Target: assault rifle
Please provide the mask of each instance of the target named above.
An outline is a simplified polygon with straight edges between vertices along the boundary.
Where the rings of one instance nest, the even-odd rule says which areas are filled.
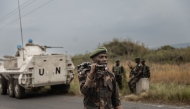
[[[88,62],[83,62],[83,63],[77,66],[78,71],[79,72],[77,73],[84,74],[90,71],[91,69],[91,64]],[[108,66],[104,65],[96,65],[96,70],[100,69],[101,68],[105,68]],[[103,72],[98,72],[101,74],[103,74]]]
[[[129,77],[130,78],[134,77],[135,73],[134,68],[136,67],[132,67],[131,63],[129,61],[127,64],[130,69],[131,69]]]

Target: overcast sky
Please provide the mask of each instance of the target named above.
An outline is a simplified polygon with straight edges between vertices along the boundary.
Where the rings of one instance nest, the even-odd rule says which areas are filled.
[[[65,53],[66,50],[70,55],[78,54],[82,54],[86,52],[90,52],[100,44],[104,42],[110,42],[113,38],[126,39],[130,39],[135,42],[138,41],[143,43],[150,48],[171,44],[176,44],[190,42],[190,0],[20,0],[24,44],[27,43],[28,39],[33,39],[34,43],[42,45],[57,46],[63,46],[63,49],[48,49],[47,52],[61,53]],[[0,57],[7,55],[15,55],[17,45],[22,44],[21,39],[20,26],[18,8],[18,0],[0,0]]]

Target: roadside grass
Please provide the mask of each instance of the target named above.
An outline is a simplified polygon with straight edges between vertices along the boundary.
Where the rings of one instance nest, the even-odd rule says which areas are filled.
[[[151,75],[150,80],[150,82],[154,82],[159,83],[159,82],[172,83],[188,85],[190,85],[190,78],[189,80],[190,76],[190,63],[178,64],[180,65],[172,64],[159,64],[147,62],[146,63],[150,68]],[[129,60],[121,60],[121,65],[125,68],[126,72],[124,76],[126,76],[126,77],[127,82],[130,78],[129,77],[130,70],[127,64],[129,61],[133,67],[136,65],[133,61]],[[114,62],[113,62],[109,64],[108,65],[111,71],[112,66],[114,66]]]
[[[190,102],[190,86],[185,85],[181,85],[174,83],[164,83],[160,82],[162,83],[154,83],[150,85],[150,90],[149,90],[147,98],[151,100],[151,99],[155,100],[159,100],[170,101],[175,102],[179,101],[185,103],[190,103],[189,100]],[[146,97],[145,98],[146,100]]]
[[[75,74],[74,78],[70,85],[70,88],[69,93],[71,94],[78,95],[82,95],[80,91],[80,87],[78,79],[78,74],[76,72]],[[75,73],[76,71],[75,69]]]
[[[146,101],[164,103],[177,103],[186,104],[190,105],[190,78],[189,80],[190,74],[190,68],[187,66],[190,66],[190,63],[183,64],[179,65],[165,64],[159,64],[151,63],[147,62],[147,64],[150,68],[151,73],[150,82],[150,87],[149,91],[143,92],[141,94],[137,95],[132,94],[129,90],[127,82],[129,81],[129,74],[130,70],[127,65],[127,62],[130,62],[128,61],[121,61],[121,66],[122,64],[125,69],[125,73],[123,76],[123,90],[119,90],[119,91],[121,98],[130,101]],[[74,80],[71,83],[71,85],[69,93],[71,93],[77,95],[82,95],[79,88],[80,88],[79,84],[77,71],[75,69],[75,76]],[[110,69],[111,71],[111,69],[114,64],[114,62],[113,62],[108,65]],[[130,63],[134,66],[136,64],[133,62]]]
[[[156,50],[151,50],[147,48],[144,44],[139,44],[141,43],[137,42],[136,43],[129,39],[124,40],[116,39],[112,39],[114,40],[110,42],[106,42],[100,45],[100,46],[104,46],[109,50],[108,54],[109,58],[108,66],[112,71],[112,65],[113,67],[115,63],[115,59],[120,59],[121,63],[121,64],[125,69],[125,73],[123,76],[123,90],[119,90],[120,95],[124,98],[130,98],[130,100],[138,101],[138,100],[167,102],[168,103],[176,102],[189,104],[190,102],[190,67],[190,58],[189,56],[190,52],[190,47],[177,49],[167,45],[160,48]],[[129,61],[134,68],[135,64],[133,59],[136,57],[144,58],[146,61],[146,63],[150,68],[151,75],[150,80],[150,87],[149,91],[145,92],[140,93],[142,94],[137,95],[131,94],[128,87],[129,76],[130,70],[127,64]],[[81,54],[73,56],[73,61],[75,65],[76,66],[83,62],[90,62],[89,56],[89,52],[84,53],[86,54]],[[75,74],[75,78],[72,82],[71,85],[70,92],[81,95],[79,88],[77,73]]]
[[[143,92],[137,95],[131,94],[126,95],[122,98],[129,101],[146,101],[158,103],[167,104],[183,104],[190,105],[190,86],[184,85],[179,85],[175,83],[169,83],[171,84],[160,82],[162,83],[151,83],[150,86],[150,90],[148,91]]]

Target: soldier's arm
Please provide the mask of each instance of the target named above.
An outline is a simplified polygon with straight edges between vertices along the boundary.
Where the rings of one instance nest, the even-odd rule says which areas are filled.
[[[112,82],[113,86],[113,93],[111,99],[112,97],[112,103],[114,104],[112,104],[114,108],[115,109],[123,109],[121,105],[121,99],[120,101],[118,90],[116,86],[116,82],[115,77]]]
[[[95,81],[89,81],[89,78],[85,75],[87,74],[79,74],[78,77],[80,86],[80,90],[82,94],[86,96],[90,95],[92,91],[92,87],[90,86],[93,86],[94,82]]]
[[[87,96],[91,94],[93,89],[94,87],[95,89],[95,82],[96,84],[95,77],[96,79],[95,69],[96,63],[95,63],[91,65],[91,68],[90,72],[85,73],[81,74],[79,74],[80,88],[82,94]],[[83,70],[85,70],[84,68]]]
[[[140,69],[137,73],[137,76],[136,74],[134,78],[139,77],[141,74],[142,72],[143,74],[142,69],[141,67]]]

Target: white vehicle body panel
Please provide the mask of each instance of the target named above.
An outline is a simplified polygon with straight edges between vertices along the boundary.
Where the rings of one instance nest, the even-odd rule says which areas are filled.
[[[37,87],[49,85],[64,84],[70,84],[74,76],[73,72],[71,71],[75,69],[75,67],[70,57],[66,54],[59,54],[53,55],[49,54],[45,54],[45,50],[42,49],[38,46],[25,46],[23,49],[19,50],[19,52],[20,56],[12,58],[6,59],[4,59],[3,63],[0,64],[0,75],[4,76],[8,81],[11,77],[12,78],[18,79],[19,84],[25,88],[28,88]]]

